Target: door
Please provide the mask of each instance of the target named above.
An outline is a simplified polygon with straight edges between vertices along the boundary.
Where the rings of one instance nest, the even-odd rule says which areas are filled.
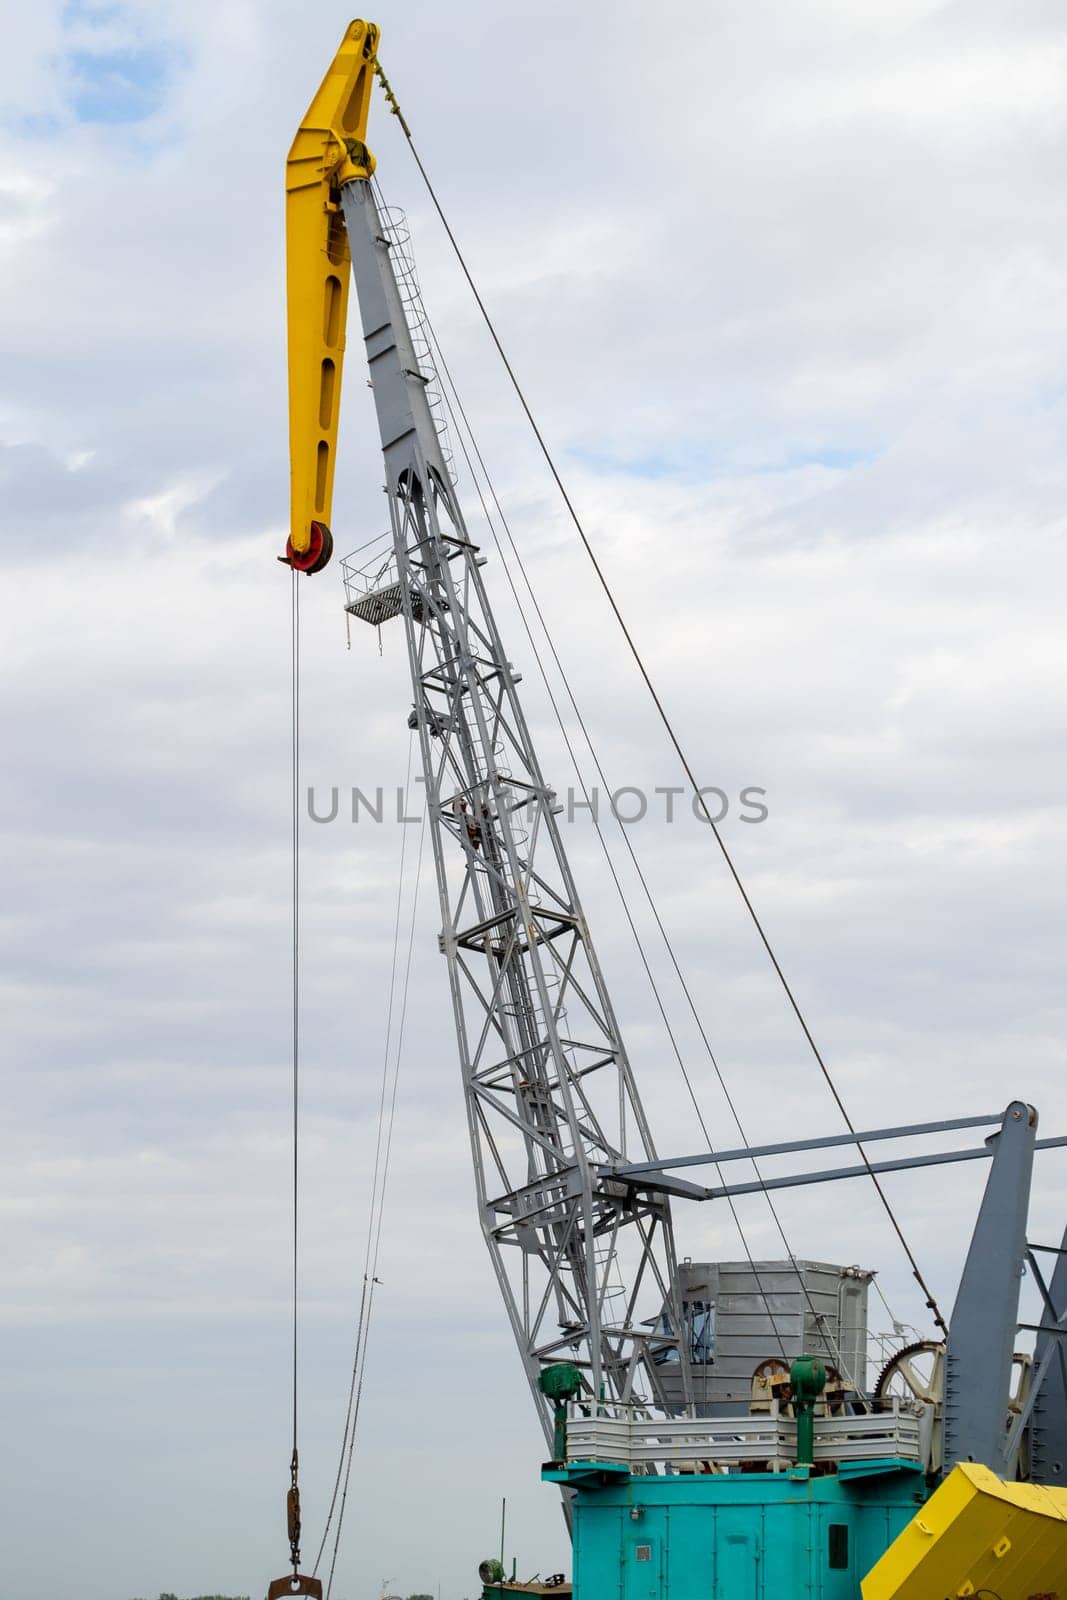
[[[664,1600],[662,1568],[662,1543],[658,1534],[632,1530],[632,1526],[623,1532],[623,1579],[622,1588],[623,1600]]]
[[[752,1511],[719,1508],[716,1519],[714,1600],[761,1600],[759,1540],[763,1537],[759,1521],[754,1519]]]

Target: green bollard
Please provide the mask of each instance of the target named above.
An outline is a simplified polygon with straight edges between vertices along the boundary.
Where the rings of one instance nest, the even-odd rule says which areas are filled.
[[[825,1366],[818,1358],[803,1356],[793,1362],[790,1369],[790,1381],[793,1391],[793,1403],[797,1426],[797,1467],[810,1467],[814,1465],[814,1409],[816,1401],[825,1388],[827,1377]]]
[[[570,1363],[555,1363],[542,1369],[538,1378],[538,1387],[541,1393],[554,1402],[554,1423],[553,1460],[560,1463],[566,1460],[566,1434],[567,1404],[581,1392],[582,1382],[581,1375],[577,1367]]]

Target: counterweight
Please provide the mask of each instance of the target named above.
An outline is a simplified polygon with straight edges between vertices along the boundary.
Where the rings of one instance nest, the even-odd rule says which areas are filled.
[[[543,777],[518,694],[519,679],[503,647],[481,576],[482,558],[471,541],[443,453],[391,258],[392,245],[368,180],[354,180],[340,190],[384,455],[395,560],[394,590],[405,628],[442,919],[441,947],[447,960],[481,1225],[548,1440],[552,1437],[551,1409],[536,1387],[543,1364],[566,1358],[578,1365],[592,1395],[672,1409],[691,1394],[688,1341],[676,1290],[676,1257],[668,1198],[597,1174],[606,1164],[655,1159],[654,1145],[560,836],[553,793]],[[670,1404],[661,1378],[670,1370]]]

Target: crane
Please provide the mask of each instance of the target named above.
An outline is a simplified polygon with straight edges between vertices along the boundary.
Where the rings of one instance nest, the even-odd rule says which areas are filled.
[[[468,530],[433,402],[434,373],[418,332],[423,315],[401,235],[377,198],[366,128],[374,80],[401,116],[378,59],[379,28],[353,21],[293,141],[285,170],[292,520],[282,560],[298,578],[323,572],[333,556],[332,499],[350,279],[354,279],[384,466],[390,526],[384,556],[345,569],[348,614],[375,626],[400,618],[406,640],[417,739],[481,1229],[550,1454],[541,1476],[562,1487],[583,1519],[576,1584],[584,1598],[610,1592],[634,1599],[755,1594],[757,1579],[783,1598],[859,1599],[896,1600],[970,1592],[990,1573],[1029,1584],[1067,1572],[1067,1492],[1052,1487],[1067,1455],[1067,1245],[1037,1245],[1025,1238],[1033,1152],[1067,1145],[1067,1138],[1037,1139],[1037,1112],[1016,1099],[1000,1114],[862,1131],[796,1140],[667,1158],[658,1154],[561,835],[557,797],[541,766],[482,572],[487,562]],[[973,1159],[990,1159],[990,1175],[956,1302],[946,1341],[898,1351],[872,1395],[865,1389],[867,1272],[812,1261],[697,1263],[677,1258],[671,1198],[705,1201]],[[992,1129],[981,1147],[870,1160],[869,1145],[979,1127]],[[848,1145],[860,1155],[857,1166],[763,1177],[755,1160]],[[1011,1394],[1015,1332],[1030,1325],[1038,1336],[1031,1382]],[[289,1506],[294,1573],[270,1592],[321,1595],[321,1583],[298,1575],[299,1497]],[[1016,1322],[1024,1262],[1042,1290],[1039,1324]],[[752,1162],[756,1180],[729,1182],[722,1174],[732,1161]],[[718,1171],[715,1187],[679,1175],[709,1161]],[[927,1352],[937,1383],[915,1379],[916,1349]],[[784,1360],[769,1359],[758,1341],[774,1334]],[[1035,1251],[1056,1260],[1047,1282]]]
[[[611,1164],[656,1160],[654,1142],[562,839],[554,793],[542,770],[518,692],[520,679],[501,637],[482,575],[485,559],[470,537],[427,396],[428,373],[418,359],[392,257],[395,248],[370,182],[376,164],[365,141],[379,30],[358,20],[352,24],[294,139],[286,170],[292,523],[284,560],[308,576],[325,568],[332,546],[330,519],[349,277],[354,275],[384,461],[392,543],[389,578],[349,609],[369,620],[403,619],[442,923],[440,942],[447,964],[481,1227],[547,1441],[553,1437],[554,1406],[538,1385],[545,1364],[566,1359],[589,1395],[676,1405],[692,1399],[669,1196],[605,1174]],[[668,1313],[646,1326],[637,1301],[651,1292]],[[668,1402],[663,1373],[683,1378]]]

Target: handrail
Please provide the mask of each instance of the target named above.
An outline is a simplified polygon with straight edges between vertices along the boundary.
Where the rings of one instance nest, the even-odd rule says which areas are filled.
[[[567,1462],[577,1464],[594,1461],[626,1465],[696,1461],[732,1464],[755,1460],[766,1461],[774,1471],[796,1464],[797,1436],[796,1419],[782,1414],[775,1400],[767,1412],[700,1419],[681,1417],[653,1418],[625,1406],[599,1406],[596,1415],[584,1415],[580,1402],[571,1406],[567,1424]],[[880,1413],[815,1418],[815,1460],[821,1462],[890,1456],[917,1460],[920,1456],[920,1418],[900,1408],[899,1397],[893,1397],[892,1408]]]

